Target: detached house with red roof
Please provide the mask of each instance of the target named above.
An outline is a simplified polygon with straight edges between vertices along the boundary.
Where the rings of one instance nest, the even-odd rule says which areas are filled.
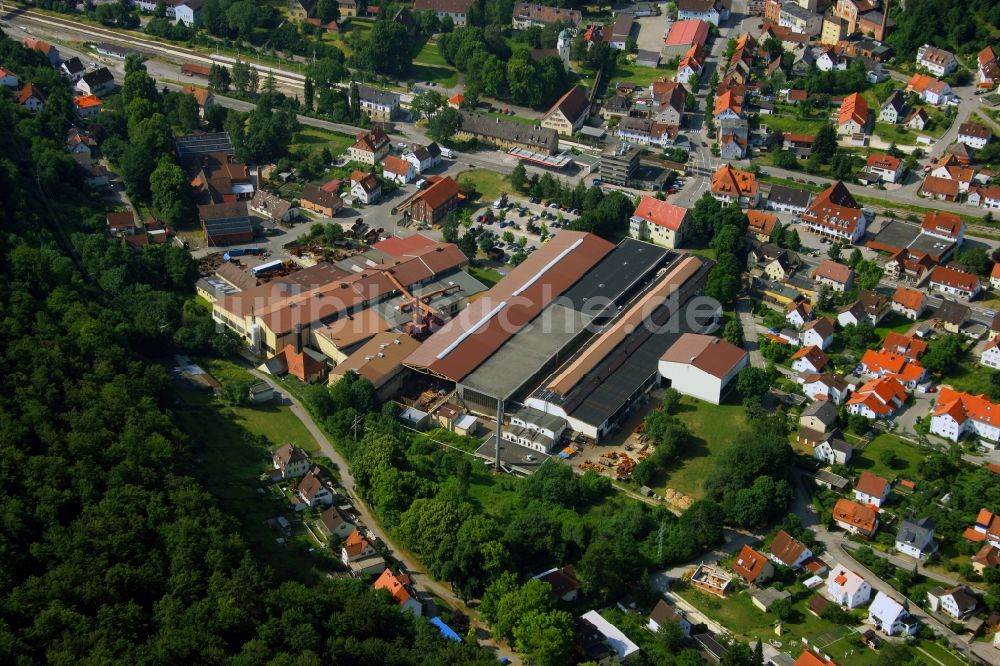
[[[893,294],[891,306],[892,310],[914,321],[919,318],[926,308],[927,302],[926,294],[922,291],[906,287],[898,287]]]
[[[408,575],[401,573],[393,573],[391,569],[386,568],[373,585],[374,589],[387,591],[396,605],[418,617],[422,615],[422,604],[417,598],[410,579]]]
[[[852,389],[843,376],[829,372],[825,373],[801,374],[797,381],[802,385],[804,394],[814,401],[827,401],[834,405],[840,405],[849,395]]]
[[[690,223],[690,217],[687,209],[654,198],[648,195],[644,195],[630,220],[630,236],[635,239],[650,242],[658,246],[674,249],[681,246]]]
[[[845,98],[840,108],[836,125],[837,133],[842,135],[867,134],[870,126],[870,113],[867,103],[860,93],[855,92]]]
[[[357,577],[374,576],[385,570],[385,560],[379,556],[372,544],[356,528],[347,538],[341,550],[341,560],[345,566],[350,568],[352,575]]]
[[[994,548],[1000,548],[1000,515],[995,514],[984,507],[979,512],[972,527],[966,528],[963,534],[963,538],[974,543],[985,543]]]
[[[750,585],[758,585],[766,582],[775,574],[773,565],[766,556],[745,544],[732,566],[734,572]]]
[[[955,442],[968,432],[994,446],[1000,441],[1000,405],[993,403],[984,396],[955,391],[949,387],[941,387],[936,404],[931,413],[930,432]]]
[[[349,148],[350,159],[369,165],[374,165],[383,159],[389,153],[391,146],[390,140],[380,127],[367,132],[361,132],[357,134],[355,144]]]
[[[978,70],[978,79],[981,88],[991,88],[1000,82],[1000,62],[995,51],[991,46],[987,46],[979,52],[977,56]]]
[[[413,164],[405,159],[392,155],[388,155],[383,162],[383,176],[387,179],[402,185],[410,182],[415,178],[416,172]]]
[[[971,299],[978,295],[982,288],[982,284],[977,276],[945,266],[936,266],[931,272],[929,284],[931,289],[947,294],[959,296],[967,299]]]
[[[815,346],[824,351],[832,344],[834,338],[835,326],[834,321],[827,317],[821,317],[806,323],[799,332],[799,343],[804,346]]]
[[[0,87],[18,88],[19,84],[19,80],[16,74],[6,68],[0,67]]]
[[[963,243],[966,225],[957,214],[943,211],[928,211],[925,215],[921,225],[921,233],[955,243],[958,247]]]
[[[544,116],[541,123],[542,127],[552,129],[564,136],[571,136],[580,129],[589,115],[590,107],[589,99],[581,86],[574,86],[554,103]]]
[[[99,114],[104,106],[98,97],[91,95],[75,96],[73,102],[74,110],[77,116],[81,118],[90,118]]]
[[[917,362],[885,350],[868,350],[864,353],[860,363],[863,373],[872,377],[894,377],[907,388],[911,390],[924,381],[926,372]]]
[[[826,586],[829,597],[836,603],[849,609],[858,608],[868,603],[871,595],[871,585],[862,577],[841,564],[837,564],[828,575]],[[845,500],[839,500],[838,505],[842,502],[853,504]]]
[[[902,177],[903,169],[903,163],[899,158],[885,154],[880,155],[869,155],[865,169],[867,172],[876,176],[883,182],[891,183],[895,183]]]
[[[994,339],[988,342],[986,346],[980,354],[980,364],[989,367],[996,369],[1000,369],[1000,338],[994,336]]]
[[[810,345],[800,349],[791,356],[792,365],[792,369],[800,373],[816,373],[823,369],[829,362],[828,357],[818,346]]]
[[[861,503],[880,507],[885,503],[889,496],[891,487],[887,480],[874,474],[864,471],[860,476],[855,486],[854,493],[856,501]]]
[[[752,172],[734,169],[731,164],[727,163],[718,168],[713,175],[711,181],[711,195],[718,200],[725,204],[736,202],[743,207],[754,208],[758,205],[760,194],[756,177]]]
[[[32,112],[40,112],[44,107],[46,99],[46,95],[33,83],[27,83],[18,93],[15,100],[16,104],[23,107]]]
[[[781,530],[775,536],[771,544],[771,559],[777,563],[788,567],[794,570],[799,569],[805,561],[814,555],[807,546],[793,537],[786,530]]]
[[[885,377],[872,380],[864,384],[853,393],[847,403],[848,412],[853,415],[860,415],[870,419],[887,418],[896,413],[906,400],[906,393],[903,384],[893,377]]]
[[[870,537],[874,535],[878,527],[878,509],[870,504],[863,504],[845,499],[839,499],[835,504],[832,513],[834,521],[838,526],[850,533]]]
[[[662,377],[671,381],[671,385],[681,393],[714,404],[719,404],[727,386],[748,363],[748,352],[715,336],[684,333],[667,350],[659,360],[659,372]]]
[[[806,212],[801,215],[802,222],[809,230],[824,236],[855,243],[864,235],[867,225],[867,220],[860,206],[841,181],[837,181],[817,196]]]
[[[812,279],[822,286],[827,286],[835,291],[844,292],[852,288],[854,275],[853,269],[848,266],[841,264],[830,259],[823,259],[813,272]]]

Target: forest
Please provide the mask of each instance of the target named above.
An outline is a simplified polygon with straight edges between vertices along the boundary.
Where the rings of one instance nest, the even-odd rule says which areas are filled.
[[[71,114],[67,84],[45,79],[36,56],[3,39],[0,44],[5,63],[49,86],[51,104],[37,116],[17,108],[6,96],[0,99],[0,130],[6,141],[0,156],[0,352],[4,365],[0,388],[0,659],[4,664],[71,663],[317,664],[322,663],[455,664],[496,662],[494,657],[476,647],[444,640],[426,620],[411,620],[362,582],[324,579],[311,586],[280,579],[254,559],[236,526],[192,476],[198,454],[172,420],[173,391],[162,360],[175,349],[211,344],[214,333],[186,311],[196,269],[187,253],[173,247],[133,253],[103,234],[106,206],[79,188],[74,171],[64,168],[63,140]]]

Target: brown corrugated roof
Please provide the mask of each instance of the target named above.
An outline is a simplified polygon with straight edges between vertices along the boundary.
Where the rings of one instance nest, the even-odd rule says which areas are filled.
[[[586,232],[562,231],[516,268],[483,296],[471,304],[428,339],[405,363],[411,367],[432,372],[455,381],[461,380],[496,351],[515,333],[537,316],[541,310],[575,283],[615,247],[609,242]]]
[[[440,178],[419,195],[429,208],[436,209],[447,203],[451,199],[459,194],[459,187],[457,182],[449,176]]]
[[[574,123],[577,119],[589,106],[589,101],[581,86],[575,86],[564,94],[546,113],[546,118],[558,110],[570,123]]]
[[[360,348],[345,361],[336,366],[330,375],[342,376],[349,372],[354,372],[366,379],[377,389],[398,372],[404,359],[420,347],[420,342],[403,333],[383,332],[378,334]]]
[[[668,349],[661,359],[669,362],[689,364],[715,377],[723,378],[741,362],[748,353],[744,350],[714,336],[689,333],[685,333]]]

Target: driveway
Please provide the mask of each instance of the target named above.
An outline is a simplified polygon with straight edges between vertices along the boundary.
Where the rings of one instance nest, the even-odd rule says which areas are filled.
[[[766,366],[765,360],[760,351],[757,340],[758,336],[757,326],[753,314],[753,302],[749,299],[742,299],[737,303],[736,311],[743,329],[744,347],[748,352],[751,366],[764,369]]]
[[[638,26],[637,46],[639,50],[644,50],[660,52],[663,45],[664,39],[671,23],[667,15],[663,10],[666,6],[661,4],[661,9],[662,13],[658,16],[641,17],[636,19]]]

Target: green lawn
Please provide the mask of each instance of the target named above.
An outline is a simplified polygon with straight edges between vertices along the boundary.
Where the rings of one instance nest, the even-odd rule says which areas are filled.
[[[735,436],[746,424],[744,408],[731,393],[730,401],[721,405],[714,405],[685,396],[682,400],[677,414],[678,418],[688,426],[694,436],[694,442],[689,450],[680,453],[680,461],[672,466],[667,473],[666,487],[670,487],[696,499],[703,496],[702,482],[715,464],[714,456],[730,445],[734,440]]]
[[[537,119],[533,119],[521,117],[514,115],[504,114],[493,111],[487,113],[487,115],[502,118],[509,121],[531,125],[535,125],[541,122]]]
[[[920,639],[915,642],[914,647],[915,652],[921,657],[925,659],[929,656],[932,662],[937,666],[937,662],[946,666],[963,666],[968,663],[958,655],[938,643],[924,639]]]
[[[861,451],[856,451],[851,461],[851,465],[858,470],[868,471],[891,480],[899,474],[913,479],[919,478],[918,467],[925,455],[920,449],[894,435],[888,434],[881,434],[876,437]],[[888,450],[892,451],[896,458],[891,468],[880,460],[881,455]]]
[[[503,276],[495,269],[487,267],[477,266],[471,266],[468,270],[474,277],[488,287],[491,287],[501,280]]]
[[[694,254],[710,259],[714,261],[716,258],[716,250],[712,248],[701,248],[699,249],[689,249],[688,251]]]
[[[305,148],[310,149],[327,147],[332,155],[336,156],[346,151],[355,141],[354,137],[317,128],[304,126],[293,135],[290,150],[294,151],[299,148]]]
[[[511,192],[511,187],[507,177],[496,172],[482,169],[473,169],[459,174],[458,181],[460,185],[473,188],[479,195],[480,202],[487,202],[492,201],[499,197],[502,192]]]
[[[436,66],[451,67],[441,54],[435,41],[429,39],[414,58],[414,62]]]
[[[815,135],[818,130],[824,123],[829,121],[823,117],[815,117],[807,119],[799,118],[793,115],[787,114],[760,115],[760,123],[767,126],[769,130],[776,130],[784,132]]]
[[[758,176],[758,180],[771,184],[778,184],[806,190],[816,193],[822,192],[826,187],[825,185],[817,184],[799,183],[791,179],[782,178],[770,176]],[[812,178],[811,174],[803,173],[803,179],[808,181]]]
[[[686,588],[677,592],[682,597],[712,619],[723,625],[741,639],[750,641],[776,639],[782,642],[782,650],[796,656],[803,651],[802,641],[803,637],[822,646],[836,645],[836,656],[839,663],[849,649],[860,647],[849,628],[832,624],[808,612],[807,601],[813,594],[797,583],[787,588],[792,595],[794,614],[791,620],[783,623],[780,640],[774,633],[774,625],[777,619],[773,614],[760,611],[753,603],[748,591],[740,591],[722,600],[692,588]],[[850,664],[867,665],[875,662],[874,653],[864,650],[872,655],[873,659],[849,661]],[[855,650],[856,654],[863,651]]]
[[[905,334],[917,323],[895,312],[890,312],[876,327],[876,332],[883,341],[886,335],[890,332]]]
[[[651,68],[632,64],[619,64],[616,68],[614,74],[609,81],[609,87],[620,81],[625,81],[646,87],[655,81],[664,78],[670,80],[676,73],[676,69],[672,69],[664,67]]]
[[[458,81],[458,72],[450,67],[419,64],[414,63],[411,68],[408,80],[418,84],[430,82],[445,88],[451,88],[457,85]],[[440,91],[443,95],[445,91]]]
[[[942,383],[952,386],[955,390],[977,394],[990,392],[992,385],[992,377],[998,371],[979,365],[973,365],[971,360],[966,360],[958,366],[955,370],[942,380]]]

